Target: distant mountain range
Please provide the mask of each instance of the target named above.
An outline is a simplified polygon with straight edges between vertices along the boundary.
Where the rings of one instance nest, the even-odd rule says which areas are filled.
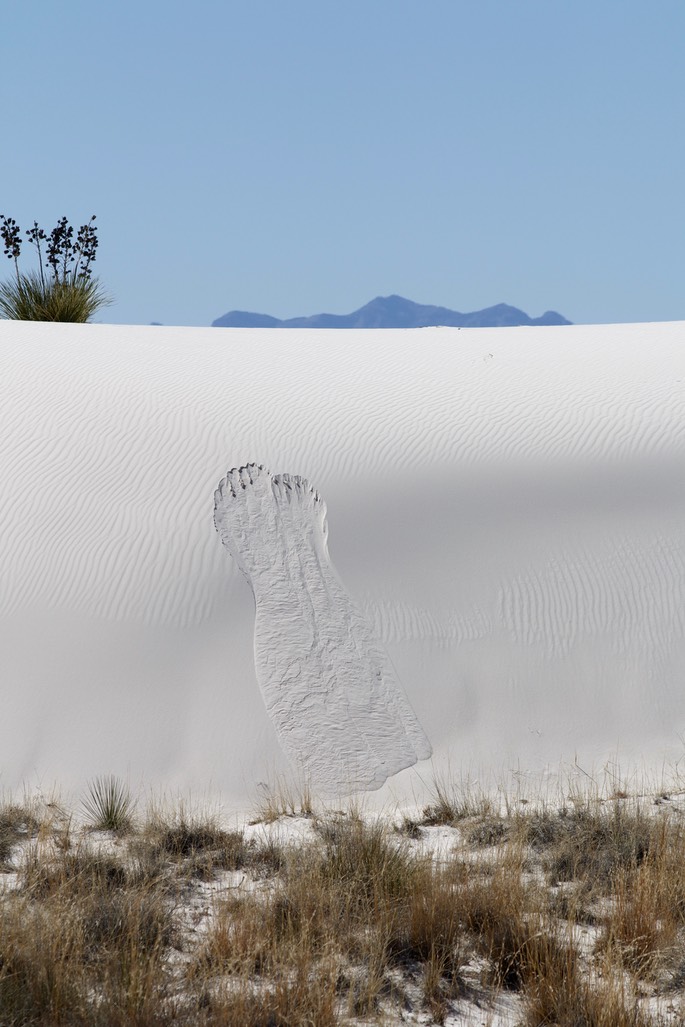
[[[394,295],[387,297],[378,297],[352,313],[345,315],[321,314],[282,320],[263,314],[233,310],[212,321],[212,327],[267,328],[412,328],[436,326],[469,327],[484,327],[550,325],[567,325],[572,323],[555,311],[547,311],[539,318],[531,318],[520,309],[504,304],[499,304],[476,312],[462,313],[438,306],[417,304],[400,296]]]

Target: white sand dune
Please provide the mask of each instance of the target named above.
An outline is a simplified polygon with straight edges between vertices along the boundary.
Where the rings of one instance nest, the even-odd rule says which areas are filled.
[[[657,766],[685,755],[685,324],[414,331],[286,331],[54,325],[0,322],[0,788],[78,786],[96,774],[114,772],[155,787],[217,789],[233,803],[282,773],[313,773],[329,790],[333,782],[369,787],[425,756],[431,743],[435,767],[535,771],[567,761],[596,766],[611,757]],[[242,552],[259,565],[261,585],[246,581],[214,527],[214,492],[228,470],[253,462],[271,470],[281,483],[300,475],[327,501],[333,573],[318,512],[284,532],[265,532],[241,512]],[[309,622],[273,577],[278,562],[291,567],[299,551],[308,594],[318,594],[306,562],[318,560],[330,599]],[[292,638],[329,617],[324,637],[349,637],[331,665],[320,637],[312,637],[305,669],[287,656]],[[431,777],[431,766],[420,762],[389,782],[404,791]],[[292,538],[319,533],[303,555]]]
[[[328,556],[326,508],[320,496],[302,476],[272,475],[260,465],[251,464],[230,471],[215,493],[215,524],[222,540],[249,583],[255,598],[255,669],[268,712],[283,748],[308,782],[333,794],[348,787],[356,791],[377,788],[393,775],[431,756],[431,748],[366,617],[341,583]]]

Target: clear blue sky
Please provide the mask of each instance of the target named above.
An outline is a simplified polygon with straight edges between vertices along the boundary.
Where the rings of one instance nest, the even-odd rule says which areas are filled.
[[[118,0],[109,4],[82,0],[5,0],[0,10],[3,88],[0,211],[27,226],[35,219],[48,228],[64,213],[76,226],[97,213],[101,243],[96,270],[117,301],[102,317],[114,322],[205,325],[232,308],[283,316],[352,311],[376,295],[395,294],[464,311],[508,301],[535,316],[552,307],[576,322],[685,319],[685,3],[681,0],[193,0]]]

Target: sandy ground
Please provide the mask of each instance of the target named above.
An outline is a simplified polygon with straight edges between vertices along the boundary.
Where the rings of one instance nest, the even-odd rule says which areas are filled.
[[[419,796],[435,775],[514,779],[522,789],[570,769],[593,774],[616,765],[628,773],[656,774],[682,759],[685,724],[685,416],[685,325],[679,323],[515,329],[314,332],[0,323],[0,650],[3,668],[0,731],[0,789],[78,789],[97,773],[115,773],[148,788],[216,793],[239,809],[282,775],[306,779],[327,795],[392,779],[376,794],[382,803]],[[214,527],[214,493],[228,470],[259,463],[274,476],[300,475],[327,506],[326,530],[305,510],[288,538],[263,505],[243,533],[258,570],[245,576]],[[432,762],[422,759],[421,736],[433,750]],[[324,673],[328,684],[315,701],[313,689]]]

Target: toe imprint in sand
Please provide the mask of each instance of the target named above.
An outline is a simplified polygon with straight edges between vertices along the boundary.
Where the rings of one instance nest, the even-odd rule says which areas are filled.
[[[431,755],[431,747],[398,681],[389,660],[362,613],[339,580],[328,555],[325,502],[305,479],[287,474],[272,475],[258,464],[230,470],[215,493],[215,524],[222,541],[251,585],[256,605],[254,650],[256,673],[267,708],[286,753],[314,784],[331,791],[380,787],[389,776]]]

